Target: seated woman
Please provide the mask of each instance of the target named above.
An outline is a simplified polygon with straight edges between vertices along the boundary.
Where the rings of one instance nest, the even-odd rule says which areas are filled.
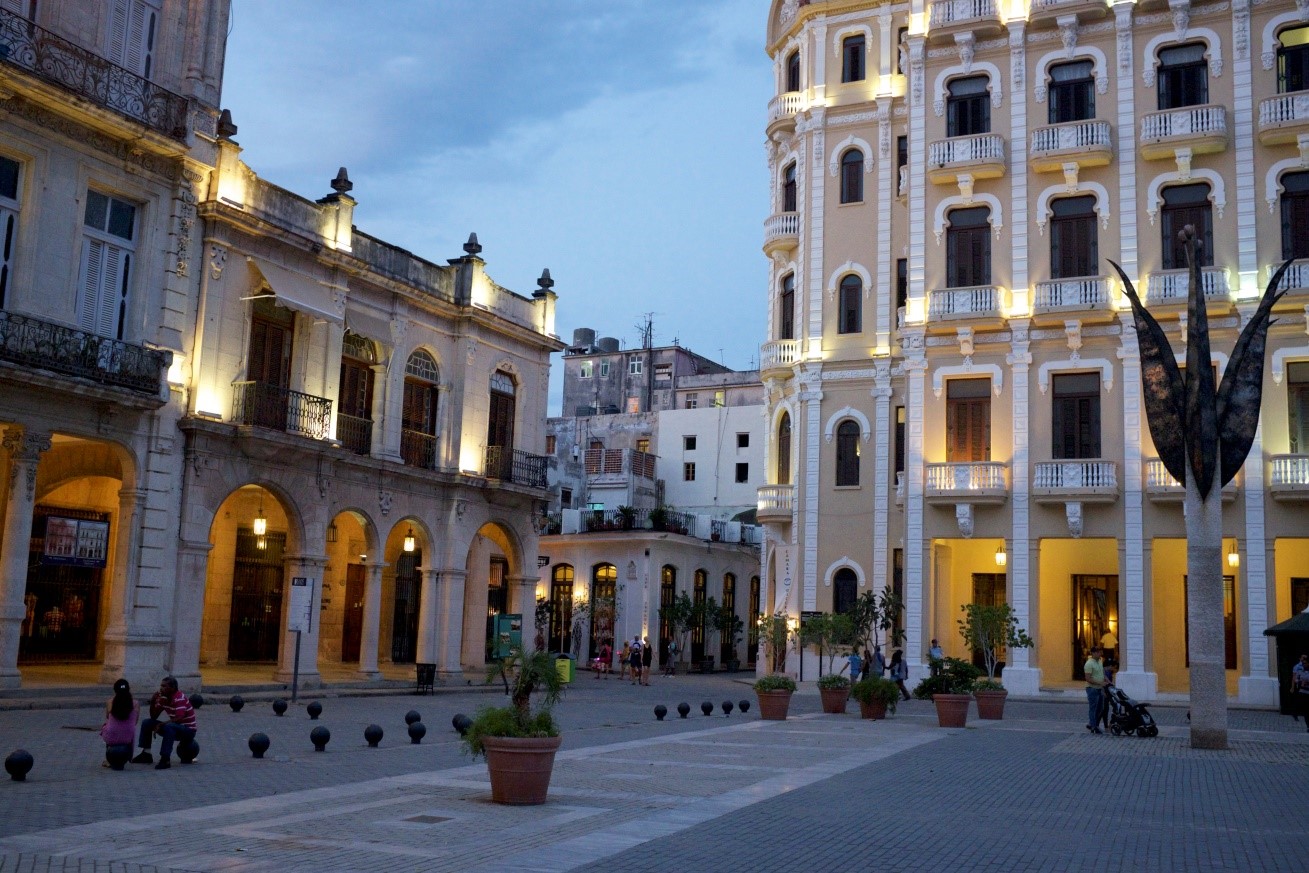
[[[105,765],[115,770],[123,770],[127,761],[131,757],[132,745],[135,738],[140,708],[132,696],[129,683],[123,678],[113,684],[113,696],[106,704],[106,717],[100,732],[101,737],[106,744],[106,758]]]

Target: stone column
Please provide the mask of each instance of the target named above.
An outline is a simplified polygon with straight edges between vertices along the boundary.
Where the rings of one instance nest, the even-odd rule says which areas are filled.
[[[174,628],[172,652],[168,667],[183,689],[195,689],[201,686],[201,675],[199,664],[202,641],[208,556],[214,545],[207,541],[183,541],[179,543],[177,564],[178,570],[174,601]]]
[[[119,508],[116,519],[114,559],[109,590],[110,601],[107,624],[103,636],[105,645],[100,680],[102,684],[110,684],[123,676],[134,684],[148,680],[150,676],[128,675],[129,637],[133,628],[132,614],[134,606],[132,568],[137,565],[136,535],[137,523],[136,510],[139,502],[143,501],[146,492],[121,487],[119,493]]]
[[[313,593],[309,629],[301,633],[298,672],[299,687],[303,689],[321,688],[322,682],[318,667],[318,649],[321,619],[322,572],[327,560],[325,556],[287,555],[284,562],[284,575],[282,617],[282,642],[279,653],[279,663],[274,677],[277,682],[291,682],[294,675],[297,633],[288,629],[288,616],[291,600],[292,580],[296,577],[306,577],[313,582]]]
[[[437,671],[441,676],[455,679],[462,678],[463,607],[466,571],[446,568],[442,573],[443,584],[439,590],[441,600],[437,613],[438,623]]]
[[[1011,378],[1013,448],[1011,466],[1012,535],[1009,551],[1011,556],[1008,577],[1009,597],[1021,626],[1036,635],[1039,616],[1039,543],[1031,541],[1030,460],[1030,413],[1029,380],[1032,357],[1030,353],[1030,321],[1015,318],[1011,323],[1011,352],[1006,359],[1012,369]],[[1035,695],[1039,693],[1042,671],[1031,663],[1032,649],[1016,648],[1008,651],[1009,663],[1003,673],[1005,687],[1016,694]]]
[[[511,598],[510,611],[519,613],[522,617],[522,647],[524,654],[535,650],[535,626],[536,588],[539,578],[528,576],[507,576],[505,582],[510,586]]]
[[[25,596],[38,462],[40,454],[51,447],[50,434],[27,431],[16,425],[5,429],[2,445],[10,460],[7,501],[2,541],[3,553],[0,557],[0,689],[19,688],[22,678],[17,668],[19,645],[26,613]]]
[[[383,570],[388,565],[383,562],[369,562],[364,564],[366,573],[358,672],[358,677],[369,680],[381,679],[381,674],[378,667],[378,656],[381,615],[381,594]]]
[[[416,655],[417,663],[436,663],[438,633],[437,618],[439,605],[437,601],[440,571],[435,569],[420,568],[420,593],[419,622]]]

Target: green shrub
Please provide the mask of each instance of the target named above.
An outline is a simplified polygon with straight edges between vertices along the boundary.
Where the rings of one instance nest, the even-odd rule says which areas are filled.
[[[889,712],[894,713],[900,698],[900,693],[897,684],[891,680],[881,677],[871,676],[852,685],[851,696],[861,704],[868,704],[879,700],[886,705]]]
[[[817,682],[818,687],[823,690],[848,689],[851,685],[851,680],[841,674],[827,674],[820,677]]]
[[[770,674],[758,679],[753,686],[756,692],[784,691],[793,692],[797,689],[796,682],[787,676],[779,674]]]
[[[493,737],[541,738],[559,736],[559,728],[549,708],[526,714],[514,706],[480,708],[463,738],[466,749],[474,758],[484,753],[483,738]]]
[[[983,672],[970,663],[956,658],[948,657],[939,662],[941,667],[939,674],[934,676],[930,675],[922,680],[914,689],[912,693],[916,699],[930,700],[934,694],[970,694]],[[933,658],[933,667],[938,662]]]

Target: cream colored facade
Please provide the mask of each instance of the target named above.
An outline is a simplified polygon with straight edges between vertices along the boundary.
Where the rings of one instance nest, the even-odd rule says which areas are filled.
[[[116,3],[42,2],[33,21],[0,5],[0,31],[9,50],[0,61],[0,217],[5,233],[0,279],[0,425],[4,432],[0,557],[0,688],[19,687],[30,669],[48,683],[126,677],[148,688],[166,670],[194,689],[209,670],[240,671],[247,681],[289,680],[297,667],[302,685],[313,686],[324,674],[378,678],[387,666],[430,662],[441,675],[483,668],[490,613],[533,612],[538,517],[547,498],[544,447],[549,354],[564,347],[554,334],[555,296],[547,275],[528,297],[491,281],[474,237],[446,264],[424,260],[355,229],[353,188],[343,168],[322,199],[303,198],[261,179],[241,161],[235,125],[218,109],[229,4],[224,0],[126,0]],[[296,588],[311,593],[304,613],[291,614]]]
[[[1164,240],[1185,223],[1212,228],[1204,277],[1216,369],[1221,373],[1237,333],[1281,259],[1309,255],[1299,241],[1309,230],[1299,206],[1309,154],[1309,92],[1297,66],[1309,8],[1288,2],[1173,3],[1088,0],[945,0],[909,3],[776,0],[770,12],[767,43],[778,76],[767,128],[774,201],[763,247],[771,259],[769,336],[760,356],[769,405],[768,484],[759,491],[759,514],[768,531],[763,566],[767,603],[780,611],[831,610],[839,577],[856,577],[858,591],[899,586],[907,603],[905,652],[919,677],[930,638],[939,637],[948,655],[967,656],[955,625],[962,603],[1001,596],[1014,606],[1038,645],[1009,653],[1004,684],[1018,693],[1077,687],[1089,643],[1104,641],[1121,665],[1119,684],[1136,698],[1186,694],[1185,539],[1179,488],[1159,466],[1144,418],[1135,333],[1110,258],[1122,265],[1183,356],[1186,282]],[[1262,424],[1246,467],[1225,493],[1224,552],[1228,554],[1228,692],[1243,703],[1274,704],[1278,685],[1265,628],[1285,619],[1309,597],[1309,460],[1303,431],[1309,261],[1294,261],[1269,339]]]

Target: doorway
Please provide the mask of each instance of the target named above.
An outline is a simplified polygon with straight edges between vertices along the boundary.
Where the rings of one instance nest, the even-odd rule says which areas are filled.
[[[342,662],[358,662],[360,658],[361,639],[362,635],[366,568],[361,564],[348,564],[346,575],[346,597],[343,618],[341,656]]]
[[[392,663],[415,663],[420,601],[419,569],[422,559],[421,548],[409,553],[401,553],[396,560],[395,586],[392,635]]]
[[[1085,676],[1083,667],[1090,654],[1092,646],[1099,645],[1105,648],[1105,661],[1116,660],[1118,620],[1118,575],[1072,575],[1073,598],[1072,679],[1084,682]]]
[[[280,638],[284,579],[283,559],[286,533],[268,531],[264,536],[256,535],[251,528],[238,528],[233,574],[228,651],[228,660],[235,662],[276,662],[278,655]]]
[[[97,653],[103,574],[107,561],[111,517],[106,513],[61,507],[37,506],[34,511],[18,654],[20,663],[56,660],[94,660]]]

